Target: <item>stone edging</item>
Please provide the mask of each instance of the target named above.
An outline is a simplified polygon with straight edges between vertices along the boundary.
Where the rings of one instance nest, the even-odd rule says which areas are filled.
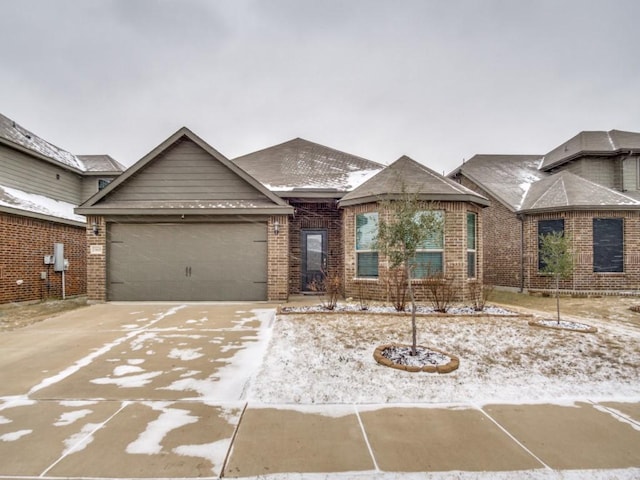
[[[349,311],[339,310],[296,311],[283,311],[281,305],[276,308],[276,315],[291,315],[302,314],[307,315],[330,314],[328,315],[336,314],[357,315],[355,314],[377,315],[410,316],[412,312],[377,312],[365,310],[359,311],[347,310]],[[424,313],[416,312],[416,317],[452,318],[456,317],[465,318],[485,318],[506,319],[529,318],[534,318],[534,314],[524,314],[520,313],[508,314],[488,314],[484,313],[468,314],[459,314],[435,312],[429,313]]]
[[[572,332],[579,333],[596,333],[598,328],[584,324],[583,325],[587,328],[580,329],[576,329],[568,328],[556,325],[547,325],[539,323],[539,321],[535,320],[529,320],[528,324],[535,327],[552,329]],[[579,322],[573,322],[576,323],[581,323]]]
[[[379,364],[396,369],[411,372],[417,372],[438,373],[442,374],[449,373],[459,368],[459,358],[441,350],[430,347],[423,347],[433,351],[446,355],[451,359],[449,363],[442,365],[429,365],[421,367],[415,366],[410,366],[397,364],[382,355],[382,351],[388,347],[397,346],[407,346],[393,343],[379,346],[374,351],[373,357]]]

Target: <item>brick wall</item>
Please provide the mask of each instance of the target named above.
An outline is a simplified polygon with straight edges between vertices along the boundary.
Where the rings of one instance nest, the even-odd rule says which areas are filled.
[[[103,217],[95,216],[87,216],[86,240],[87,246],[87,296],[89,301],[99,302],[103,302],[107,300],[106,284],[106,255],[107,251],[106,238],[106,225]],[[98,226],[98,235],[93,234],[93,225],[96,222]]]
[[[521,287],[521,278],[522,224],[517,215],[498,200],[468,178],[462,176],[458,178],[463,185],[481,194],[491,201],[491,205],[483,210],[484,242],[484,260],[483,265],[484,273],[483,280],[485,284],[510,287]]]
[[[574,255],[574,274],[568,279],[561,281],[560,288],[564,290],[593,291],[636,290],[640,288],[640,212],[634,211],[575,211],[542,214],[527,216],[525,220],[525,287],[534,290],[539,289],[544,290],[554,288],[553,280],[547,275],[543,275],[538,272],[538,220],[564,219],[565,232],[572,238]],[[624,273],[593,273],[593,218],[624,218]]]
[[[316,229],[327,230],[327,273],[330,278],[336,275],[343,277],[343,250],[341,213],[335,201],[330,200],[325,202],[289,202],[295,209],[295,214],[289,220],[290,247],[289,258],[289,294],[298,294],[302,291],[301,270],[302,253],[301,244],[302,232],[305,228],[311,230]]]
[[[289,264],[289,257],[290,241],[289,234],[289,218],[285,215],[280,216],[273,216],[269,218],[267,239],[268,243],[268,283],[267,294],[269,300],[286,300],[288,296]],[[275,225],[276,221],[278,225],[278,233],[275,232]]]
[[[84,228],[15,215],[0,213],[0,303],[28,301],[62,297],[62,273],[53,271],[53,265],[44,265],[44,256],[53,254],[53,243],[64,243],[64,256],[69,260],[69,269],[65,273],[65,292],[66,296],[82,295],[86,293],[86,247],[84,239]],[[41,280],[41,272],[46,272],[47,278]]]
[[[466,216],[469,211],[477,214],[477,275],[480,280],[483,274],[483,234],[484,230],[482,208],[472,204],[463,202],[439,202],[437,208],[445,212],[444,260],[445,266],[445,275],[453,280],[454,300],[467,303],[472,297],[472,292],[469,285],[471,280],[467,278],[467,231]],[[381,219],[389,220],[389,213],[380,211],[376,202],[361,205],[346,207],[343,212],[344,246],[345,294],[349,297],[361,297],[390,302],[393,296],[393,282],[389,280],[388,269],[388,261],[383,255],[379,254],[379,279],[357,279],[356,274],[355,231],[355,219],[357,214],[378,211]],[[428,300],[431,295],[424,281],[417,280],[413,282],[417,300],[423,302]]]

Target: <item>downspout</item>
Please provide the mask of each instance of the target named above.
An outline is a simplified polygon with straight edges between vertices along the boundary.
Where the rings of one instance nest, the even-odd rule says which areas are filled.
[[[520,293],[524,293],[525,280],[524,279],[524,249],[525,245],[524,236],[524,214],[517,214],[517,217],[521,224],[520,235],[521,235],[520,250]]]

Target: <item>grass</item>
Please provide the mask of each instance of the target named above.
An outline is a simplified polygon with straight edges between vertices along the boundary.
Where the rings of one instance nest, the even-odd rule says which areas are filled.
[[[418,317],[418,344],[434,347],[460,357],[460,369],[447,375],[410,374],[377,365],[372,356],[377,345],[393,342],[410,344],[410,322],[408,318],[395,315],[345,314],[335,313],[318,315],[293,314],[280,316],[274,327],[272,342],[256,384],[256,398],[264,402],[289,403],[409,402],[512,401],[584,397],[589,398],[615,395],[640,396],[640,331],[610,331],[598,322],[599,333],[583,334],[530,327],[525,318],[451,317]]]

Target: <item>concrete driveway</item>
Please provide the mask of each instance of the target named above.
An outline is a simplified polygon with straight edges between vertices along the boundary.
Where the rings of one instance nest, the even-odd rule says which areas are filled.
[[[219,475],[245,402],[245,390],[262,358],[274,312],[273,305],[257,304],[234,305],[102,304],[78,310],[25,328],[0,335],[0,476],[93,477],[214,477]]]
[[[216,478],[223,477],[322,478],[431,478],[427,475],[416,477],[416,472],[437,472],[434,478],[475,479],[640,478],[640,403],[582,403],[571,405],[261,405],[249,401],[247,393],[252,377],[258,373],[268,340],[276,306],[257,304],[101,304],[82,309],[17,330],[0,334],[0,478]]]

